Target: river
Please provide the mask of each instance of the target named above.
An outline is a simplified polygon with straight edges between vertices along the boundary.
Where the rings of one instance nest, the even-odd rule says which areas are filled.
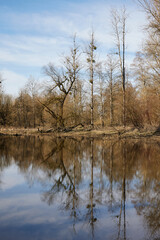
[[[14,239],[19,240],[69,240],[73,239],[78,240],[92,239],[99,240],[103,239],[114,240],[118,239],[131,240],[156,240],[160,239],[160,143],[149,139],[129,140],[125,139],[121,140],[111,140],[83,138],[76,138],[29,137],[0,137],[0,239],[5,240],[10,240]]]

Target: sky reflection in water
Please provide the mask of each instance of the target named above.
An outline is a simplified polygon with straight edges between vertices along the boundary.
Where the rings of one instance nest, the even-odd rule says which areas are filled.
[[[43,138],[33,137],[0,138],[0,239],[22,239],[46,239],[111,239],[146,239],[155,240],[159,239],[160,233],[160,164],[159,158],[160,154],[159,142],[144,140],[132,140],[110,141],[94,139],[64,139],[60,138],[54,139],[47,137]]]

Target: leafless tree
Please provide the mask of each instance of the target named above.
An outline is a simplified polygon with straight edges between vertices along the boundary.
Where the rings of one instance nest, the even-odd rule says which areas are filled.
[[[114,120],[114,114],[113,116],[114,108],[114,101],[115,89],[115,85],[116,81],[118,78],[117,71],[116,71],[118,66],[118,62],[117,61],[113,56],[114,55],[108,55],[107,58],[106,64],[105,64],[107,76],[108,85],[109,93],[109,100],[110,104],[109,102],[110,110],[110,124],[112,127]]]
[[[91,91],[91,125],[93,129],[94,126],[94,81],[95,67],[95,63],[96,63],[95,59],[95,55],[94,51],[95,52],[97,48],[95,44],[95,38],[93,30],[92,31],[90,38],[90,41],[88,45],[86,50],[87,58],[88,68],[90,77]]]
[[[118,52],[117,53],[119,57],[119,64],[121,72],[122,85],[123,99],[123,124],[125,127],[126,123],[126,91],[125,66],[125,45],[126,31],[126,27],[127,13],[125,7],[121,10],[121,12],[116,11],[118,10],[113,9],[111,13],[112,23],[113,32],[115,40],[116,47]]]
[[[64,104],[66,99],[69,94],[74,88],[74,95],[76,92],[76,83],[79,71],[80,71],[80,65],[78,61],[79,57],[78,47],[77,47],[76,43],[76,39],[74,36],[73,42],[73,46],[70,50],[70,55],[63,58],[63,66],[60,68],[55,67],[55,65],[51,63],[44,67],[44,72],[50,79],[52,83],[53,84],[49,86],[48,91],[49,96],[48,101],[48,102],[42,104],[45,106],[47,112],[52,115],[52,116],[60,127],[64,127]],[[54,110],[48,105],[51,103],[56,104],[57,107],[59,107],[59,111]]]
[[[102,63],[98,64],[98,65],[96,69],[97,81],[98,86],[96,87],[98,91],[99,97],[99,103],[100,101],[99,108],[100,110],[99,111],[101,122],[101,126],[104,127],[104,122],[105,108],[104,103],[105,105],[105,88],[106,90],[105,85],[105,75],[104,75]]]

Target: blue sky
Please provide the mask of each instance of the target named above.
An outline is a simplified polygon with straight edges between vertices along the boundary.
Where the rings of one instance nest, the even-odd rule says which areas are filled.
[[[109,1],[100,0],[98,1],[92,0],[32,0],[22,1],[24,0],[0,0],[0,71],[5,80],[4,83],[5,92],[16,96],[21,88],[24,86],[27,80],[31,75],[37,79],[42,80],[44,77],[42,73],[42,67],[48,63],[52,62],[58,65],[61,54],[65,54],[71,45],[72,41],[72,36],[76,31],[79,41],[83,46],[88,40],[90,31],[92,26],[94,27],[95,35],[99,48],[99,56],[104,59],[110,49],[114,47],[113,40],[111,33],[112,32],[110,20],[110,9],[114,7],[121,8],[125,4],[126,7],[129,14],[127,25],[127,61],[128,65],[131,63],[134,55],[140,48],[144,33],[142,30],[145,23],[145,17],[134,0],[115,0]]]

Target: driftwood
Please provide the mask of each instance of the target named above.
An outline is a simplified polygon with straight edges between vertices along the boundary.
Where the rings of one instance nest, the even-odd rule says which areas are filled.
[[[73,126],[72,126],[64,128],[61,128],[57,130],[60,132],[69,132],[77,128],[78,127],[83,127],[85,126],[81,123]]]
[[[73,126],[67,127],[61,128],[63,127],[59,127],[55,129],[51,128],[46,130],[38,128],[38,130],[37,128],[38,132],[43,133],[47,133],[62,132],[69,132],[73,130],[78,127],[83,127],[85,126],[81,123]]]
[[[159,137],[160,133],[160,125],[153,134],[154,135],[158,135]]]

